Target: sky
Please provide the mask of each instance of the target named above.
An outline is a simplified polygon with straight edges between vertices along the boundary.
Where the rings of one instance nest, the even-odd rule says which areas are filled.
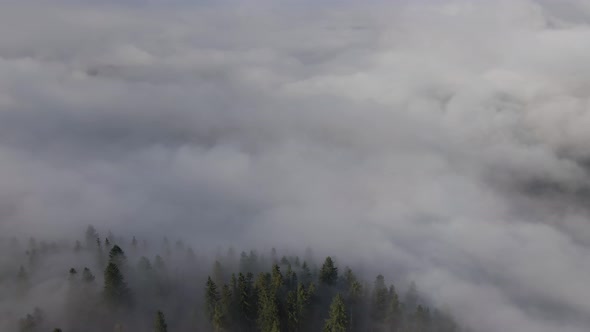
[[[578,332],[590,329],[590,225],[589,221],[590,165],[590,4],[583,0],[416,1],[322,2],[267,1],[127,1],[123,2],[0,0],[0,231],[2,235],[67,237],[81,234],[87,225],[145,236],[163,234],[206,246],[259,246],[312,247],[318,253],[354,258],[394,275],[398,266],[439,304],[450,306],[461,321],[482,331]]]

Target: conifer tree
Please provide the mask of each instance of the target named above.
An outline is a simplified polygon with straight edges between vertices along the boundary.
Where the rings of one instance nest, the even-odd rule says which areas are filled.
[[[167,332],[167,326],[166,322],[165,317],[162,311],[157,311],[155,320],[154,325],[154,332]]]
[[[75,280],[78,272],[77,272],[75,268],[72,267],[69,271],[69,279],[71,280]]]
[[[82,280],[86,283],[92,283],[95,279],[95,277],[90,270],[86,266],[83,270],[82,275]]]
[[[238,288],[236,296],[238,304],[239,320],[240,325],[248,327],[250,326],[252,321],[256,318],[256,307],[257,303],[255,302],[254,293],[251,274],[248,275],[249,277],[240,272],[238,276],[238,283],[237,288]]]
[[[74,250],[74,252],[78,252],[82,249],[80,241],[77,240],[75,243]]]
[[[330,256],[328,256],[325,260],[320,270],[320,274],[319,277],[321,283],[325,284],[330,286],[335,284],[338,278],[338,270]]]
[[[216,312],[218,305],[220,298],[219,292],[215,283],[209,276],[206,283],[205,298],[205,310],[207,317],[210,322],[213,322]]]
[[[130,291],[118,266],[114,263],[110,262],[105,270],[104,275],[104,294],[107,301],[111,304],[117,305],[118,304],[129,304],[131,295]]]
[[[304,261],[301,267],[301,272],[300,274],[301,278],[301,282],[305,285],[307,285],[312,282],[312,276],[311,271],[306,261]]]
[[[334,298],[330,306],[329,317],[326,321],[324,328],[324,332],[343,332],[347,331],[348,322],[344,300],[340,294],[337,294]]]
[[[214,263],[213,268],[213,279],[217,284],[221,284],[224,283],[225,279],[225,277],[222,265],[221,264],[217,259]]]
[[[160,273],[164,273],[166,270],[166,264],[165,264],[163,259],[160,255],[156,255],[154,261],[154,269]]]
[[[408,310],[414,310],[417,306],[419,301],[419,297],[417,288],[416,283],[412,281],[405,295],[404,302],[405,305]]]
[[[28,291],[29,285],[29,276],[24,267],[21,265],[18,272],[16,276],[17,286],[17,291],[19,295],[23,295]]]
[[[196,256],[192,248],[190,246],[187,250],[186,259],[187,262],[191,264],[194,264],[196,261]]]
[[[109,263],[113,263],[117,264],[119,268],[122,268],[126,262],[126,257],[124,252],[118,245],[114,245],[110,251],[109,252]]]
[[[19,283],[24,283],[28,282],[28,275],[24,267],[21,265],[17,274],[17,279]]]
[[[260,331],[265,332],[276,332],[280,331],[280,324],[279,309],[272,280],[270,274],[261,273],[257,279],[256,286],[258,297],[258,320],[257,320]],[[273,281],[277,282],[279,279],[276,275]]]
[[[86,244],[87,248],[91,248],[91,247],[96,239],[99,238],[98,234],[95,228],[91,225],[89,225],[86,230],[85,235]]]
[[[384,277],[382,275],[378,275],[376,278],[372,296],[371,311],[371,317],[373,321],[377,326],[381,326],[384,322],[386,317],[389,301],[389,293],[384,281]]]
[[[394,286],[392,285],[389,290],[389,294],[390,302],[387,314],[387,324],[390,332],[398,332],[401,326],[402,312],[400,303],[398,295],[395,290]]]
[[[233,295],[230,287],[225,283],[222,288],[220,297],[218,314],[215,320],[214,325],[220,330],[224,330],[230,328],[233,322],[234,317],[232,307],[232,301]]]

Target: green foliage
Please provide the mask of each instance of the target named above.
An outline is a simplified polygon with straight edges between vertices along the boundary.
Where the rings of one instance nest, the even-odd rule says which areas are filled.
[[[256,286],[258,297],[258,321],[257,319],[258,326],[261,332],[271,332],[280,331],[280,322],[278,302],[276,296],[277,287],[282,283],[282,278],[278,269],[273,268],[272,278],[270,274],[261,273],[256,282]]]
[[[288,327],[288,331],[298,331],[301,327],[308,314],[311,298],[313,294],[313,287],[308,289],[301,283],[299,283],[295,291],[291,291],[287,294],[286,305],[287,309]]]
[[[216,314],[216,310],[219,310],[218,306],[220,299],[219,291],[218,291],[216,283],[209,276],[206,283],[205,296],[205,311],[209,322],[213,322]]]
[[[348,324],[348,320],[345,305],[343,298],[339,293],[334,298],[330,306],[329,317],[326,321],[324,328],[324,332],[343,332],[347,331]]]
[[[328,256],[325,260],[320,270],[319,278],[321,283],[328,285],[334,285],[338,279],[338,270],[330,256]]]
[[[153,330],[157,332],[167,331],[167,323],[163,313],[159,310],[153,319],[153,303],[173,312],[174,330],[240,332],[275,332],[332,331],[415,332],[464,332],[446,311],[430,310],[418,296],[416,286],[412,283],[402,302],[394,286],[387,287],[383,275],[376,276],[373,287],[358,279],[350,268],[346,267],[341,275],[332,258],[328,256],[318,270],[314,261],[304,261],[296,256],[277,256],[276,252],[270,257],[258,256],[255,251],[241,253],[237,272],[238,262],[233,251],[217,256],[217,262],[196,257],[191,249],[178,242],[172,256],[164,262],[161,256],[155,256],[154,265],[144,256],[146,247],[137,248],[137,240],[127,241],[127,248],[113,245],[108,252],[103,252],[98,236],[91,241],[95,241],[99,256],[91,255],[87,266],[99,266],[104,272],[104,286],[101,292],[92,286],[96,278],[86,266],[83,270],[69,269],[69,275],[73,286],[68,293],[68,310],[77,322],[66,321],[63,326],[73,331],[113,331],[113,325],[119,331],[147,330],[145,324],[153,320]],[[26,332],[50,331],[52,327],[42,324],[42,314],[25,315],[18,323],[19,331]],[[204,277],[198,264],[212,268],[204,289],[204,307],[182,305],[193,300],[198,291],[192,281]],[[50,245],[33,242],[30,250],[38,249],[43,260],[55,249]],[[132,257],[141,257],[135,266],[127,265],[124,249],[133,248]],[[22,284],[27,284],[29,273],[21,266],[16,276]],[[71,252],[71,245],[64,241],[61,252]],[[137,292],[132,294],[127,282],[131,283]],[[38,274],[40,270],[31,267],[30,274]],[[145,312],[149,312],[145,319],[135,319]],[[80,249],[93,254],[87,247]],[[104,256],[105,260],[103,267],[100,259]],[[252,270],[258,273],[256,281]],[[87,255],[77,255],[78,259]],[[188,282],[188,287],[181,282]]]

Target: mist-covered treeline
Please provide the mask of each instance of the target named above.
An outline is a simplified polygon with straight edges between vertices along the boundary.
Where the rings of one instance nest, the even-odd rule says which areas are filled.
[[[33,238],[23,241],[15,238],[2,241],[3,252],[8,254],[4,259],[0,277],[2,296],[13,299],[14,307],[1,309],[0,320],[3,331],[35,332],[40,331],[253,331],[353,331],[454,332],[463,331],[453,319],[447,307],[443,310],[429,305],[426,294],[420,294],[414,282],[402,290],[380,274],[370,280],[356,274],[354,268],[344,265],[347,257],[315,259],[309,247],[303,254],[280,254],[273,248],[270,252],[238,251],[232,248],[220,250],[214,255],[201,254],[180,241],[171,241],[164,237],[158,241],[116,236],[110,232],[101,236],[93,226],[89,226],[85,234],[78,240],[52,242]]]

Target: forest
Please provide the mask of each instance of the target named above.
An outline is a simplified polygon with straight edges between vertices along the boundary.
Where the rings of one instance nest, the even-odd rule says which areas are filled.
[[[368,281],[355,273],[351,267],[337,263],[337,259],[331,256],[315,260],[309,247],[303,255],[279,254],[275,248],[266,254],[252,250],[239,252],[232,248],[220,250],[212,257],[200,254],[180,241],[171,242],[166,237],[156,244],[149,241],[115,236],[111,232],[102,237],[93,226],[89,226],[81,240],[50,242],[30,238],[23,242],[15,238],[1,241],[4,251],[10,253],[0,276],[1,296],[14,300],[15,307],[0,309],[0,326],[8,331],[28,332],[137,331],[245,331],[275,332],[322,331],[459,332],[469,330],[456,323],[448,308],[436,308],[428,302],[428,294],[422,294],[414,282],[402,291],[380,274]],[[54,291],[41,291],[48,296],[41,296],[33,289],[46,287]],[[22,303],[32,306],[24,314],[20,308]]]

